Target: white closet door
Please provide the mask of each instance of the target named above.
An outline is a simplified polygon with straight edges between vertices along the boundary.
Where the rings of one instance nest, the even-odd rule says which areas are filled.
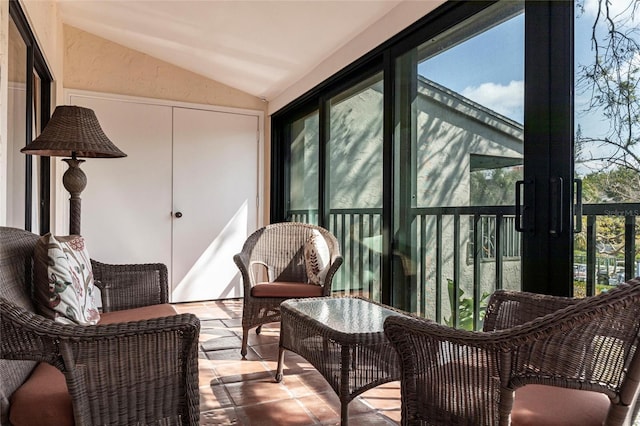
[[[171,175],[172,107],[109,99],[71,95],[69,104],[93,109],[105,133],[128,157],[113,159],[88,158],[81,166],[87,176],[87,186],[81,195],[82,201],[81,230],[92,258],[107,263],[164,263],[171,267]]]
[[[242,293],[241,282],[238,270],[233,261],[233,255],[239,252],[247,236],[257,228],[258,167],[258,118],[254,116],[174,107],[173,154],[173,264],[172,279],[173,283],[172,302],[178,302],[241,297]],[[180,219],[174,216],[180,212]]]

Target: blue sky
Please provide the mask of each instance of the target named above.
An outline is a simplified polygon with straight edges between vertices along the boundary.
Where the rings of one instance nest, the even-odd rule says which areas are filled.
[[[463,95],[520,123],[523,121],[524,73],[524,13],[511,20],[491,29],[420,64],[418,68],[419,74]],[[597,0],[584,0],[585,10],[582,14],[576,7],[575,34],[574,44],[575,54],[575,68],[577,72],[580,65],[586,65],[594,62],[594,53],[591,49],[591,30],[597,11]],[[583,110],[588,106],[589,94],[582,94],[575,90],[575,130],[580,126],[584,135],[596,137],[606,134],[609,129],[609,124],[598,111],[584,115]],[[613,15],[624,13],[630,17],[629,9],[625,10],[631,0],[609,0]],[[593,146],[590,151],[601,150],[601,147]],[[640,16],[636,16],[636,24],[640,25]]]
[[[524,14],[517,17],[432,58],[420,64],[418,71],[421,75],[515,120],[522,123],[523,119],[524,43]]]
[[[420,64],[418,72],[422,75],[475,101],[522,123],[523,119],[524,65],[524,13]],[[576,69],[578,64],[587,64],[593,61],[590,38],[591,27],[597,10],[597,0],[585,0],[585,14],[576,13],[575,41]],[[579,115],[577,119],[586,131],[596,132],[603,125],[601,121],[592,117],[588,120]],[[622,7],[628,5],[629,0],[612,0],[612,9],[620,12]],[[576,98],[577,110],[584,101]]]

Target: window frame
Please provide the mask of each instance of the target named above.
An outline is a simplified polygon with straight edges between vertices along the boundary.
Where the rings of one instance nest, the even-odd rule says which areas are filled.
[[[40,132],[44,129],[51,115],[51,85],[53,78],[33,32],[30,27],[25,14],[17,0],[9,0],[9,18],[13,21],[27,48],[27,66],[25,70],[26,76],[26,115],[25,146],[33,139],[33,125],[35,118],[33,113],[34,97],[39,99],[39,112]],[[40,226],[38,232],[43,235],[49,232],[51,224],[51,191],[50,182],[51,164],[50,157],[43,156],[40,160],[40,181],[38,199],[39,219]],[[25,154],[25,230],[33,231],[32,215],[34,207],[32,204],[34,184],[33,179],[33,156]],[[34,77],[36,73],[40,80],[40,91],[36,96],[34,84]]]

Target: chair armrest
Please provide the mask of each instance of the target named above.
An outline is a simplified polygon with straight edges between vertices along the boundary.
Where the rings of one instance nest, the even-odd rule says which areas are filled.
[[[533,320],[537,318],[554,312],[567,306],[573,305],[581,299],[537,294],[525,292],[498,290],[492,294],[487,305],[486,314],[484,318],[483,331],[493,331],[510,328]]]
[[[72,399],[76,424],[143,424],[156,423],[179,424],[181,419],[187,424],[199,424],[198,367],[198,347],[199,321],[193,314],[185,314],[133,322],[91,326],[63,325],[25,310],[0,297],[0,356],[5,359],[42,361],[51,364],[63,372]]]
[[[250,261],[249,256],[246,252],[242,252],[237,254],[233,257],[234,262],[237,266],[241,274],[245,297],[250,294],[252,286],[256,284],[254,277],[250,270]]]
[[[168,303],[168,274],[167,267],[162,263],[148,264],[105,264],[92,259],[92,268],[96,286],[100,288],[102,300],[103,312],[115,311],[157,304]]]
[[[331,262],[329,268],[325,277],[323,288],[323,296],[329,296],[331,293],[332,285],[332,281],[335,274],[340,267],[343,263],[343,256],[334,254],[331,259]]]

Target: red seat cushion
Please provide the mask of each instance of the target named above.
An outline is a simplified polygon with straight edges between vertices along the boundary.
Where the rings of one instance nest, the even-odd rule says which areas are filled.
[[[9,418],[12,426],[33,426],[52,425],[61,426],[74,425],[73,409],[71,400],[63,373],[56,368],[46,363],[39,363],[29,377],[14,393],[10,399],[10,409]],[[107,324],[155,318],[174,315],[177,313],[173,306],[166,304],[162,304],[126,310],[102,313],[99,324]]]
[[[74,423],[72,403],[63,374],[56,368],[46,363],[39,363],[30,376],[14,393],[10,399],[10,405],[9,420],[13,426],[34,426],[45,425],[72,426]]]
[[[271,297],[294,298],[319,297],[323,295],[323,287],[317,285],[305,283],[283,282],[271,282],[269,283],[260,283],[251,288],[251,295],[254,297]]]
[[[178,313],[173,306],[169,304],[157,304],[159,305],[154,305],[104,313],[101,314],[101,318],[99,324],[109,324],[157,318],[175,315]]]
[[[599,425],[603,424],[610,406],[610,400],[606,395],[596,392],[539,385],[527,385],[516,390],[510,423],[514,426],[580,426]]]

